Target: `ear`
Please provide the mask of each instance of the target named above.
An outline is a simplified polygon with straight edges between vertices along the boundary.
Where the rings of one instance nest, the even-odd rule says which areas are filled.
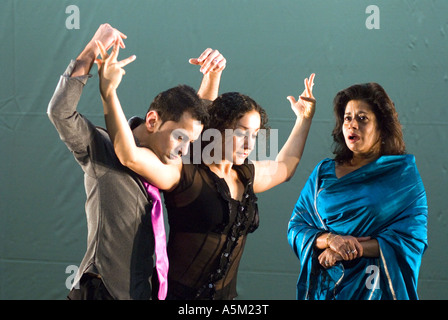
[[[152,110],[147,113],[145,121],[146,129],[151,133],[156,131],[156,124],[159,120],[160,119],[158,114],[156,111]]]

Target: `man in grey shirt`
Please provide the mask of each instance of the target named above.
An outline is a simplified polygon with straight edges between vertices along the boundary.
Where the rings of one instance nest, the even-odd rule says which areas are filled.
[[[107,49],[117,40],[123,48],[126,36],[108,24],[102,24],[91,40],[75,61],[72,60],[60,79],[49,105],[47,113],[54,126],[84,172],[84,180],[86,195],[86,211],[88,232],[86,253],[81,263],[68,298],[73,299],[151,299],[151,278],[153,270],[154,238],[151,220],[152,203],[139,176],[121,164],[114,151],[113,145],[106,130],[93,124],[76,110],[84,86],[87,82],[90,70],[99,52],[95,40],[101,41]],[[218,51],[208,49],[197,59],[191,59],[190,63],[200,65],[204,75],[198,94],[188,86],[178,86],[161,93],[154,99],[146,115],[146,119],[134,118],[130,120],[130,125],[137,143],[141,146],[151,148],[163,162],[169,162],[173,151],[184,152],[189,148],[180,144],[190,142],[172,139],[171,132],[177,129],[186,129],[182,119],[204,122],[207,116],[202,99],[212,100],[217,97],[219,83],[222,71],[225,67],[226,61]],[[187,113],[190,117],[183,117]]]

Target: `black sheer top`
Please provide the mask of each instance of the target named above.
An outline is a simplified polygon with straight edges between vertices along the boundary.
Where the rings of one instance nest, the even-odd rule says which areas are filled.
[[[169,272],[168,299],[232,299],[237,296],[236,289],[237,272],[244,248],[247,234],[254,231],[258,226],[259,218],[255,195],[253,191],[254,168],[253,164],[245,164],[238,166],[233,166],[245,188],[241,202],[232,198],[227,184],[224,179],[220,178],[205,165],[184,164],[180,184],[171,192],[164,193],[170,228],[169,240],[167,249],[170,265]]]

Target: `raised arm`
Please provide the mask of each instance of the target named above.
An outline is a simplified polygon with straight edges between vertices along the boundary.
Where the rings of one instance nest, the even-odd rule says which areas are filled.
[[[100,41],[104,45],[107,50],[113,45],[115,41],[119,41],[120,47],[124,48],[125,46],[123,40],[128,37],[110,25],[106,23],[100,26],[92,38],[81,53],[79,55],[76,60],[76,65],[70,77],[75,77],[85,75],[89,73],[94,62],[100,51],[95,41]]]
[[[222,72],[226,66],[226,60],[223,56],[219,51],[208,48],[197,58],[189,59],[190,64],[197,65],[201,66],[200,70],[203,74],[203,78],[200,87],[198,91],[198,95],[203,99],[214,101],[217,97],[219,92],[219,88]]]
[[[77,112],[77,107],[81,97],[83,89],[89,78],[89,73],[96,56],[100,52],[96,49],[95,39],[100,39],[109,46],[114,43],[115,40],[119,40],[121,45],[126,36],[108,24],[103,24],[98,28],[93,37],[79,55],[75,61],[71,61],[63,75],[61,76],[55,91],[48,105],[47,113],[50,120],[58,131],[61,139],[73,153],[76,159],[80,159],[80,163],[85,163],[84,159],[88,153],[88,149],[96,130],[95,126],[84,117]],[[82,166],[84,170],[89,168],[89,166]]]
[[[125,72],[123,67],[135,60],[135,55],[121,61],[117,61],[119,49],[119,42],[116,40],[113,50],[109,56],[101,42],[97,42],[101,54],[102,60],[96,60],[99,67],[100,85],[100,89],[102,98],[107,129],[113,142],[115,151],[121,163],[143,177],[150,183],[162,190],[169,190],[180,180],[180,171],[178,166],[169,164],[162,163],[158,157],[149,148],[139,147],[135,144],[135,140],[127,121],[118,98],[116,90]]]
[[[314,114],[316,101],[312,93],[315,75],[311,74],[310,78],[304,79],[305,89],[297,101],[292,95],[287,97],[296,116],[295,124],[291,132],[289,137],[274,161],[270,160],[262,161],[254,161],[255,169],[254,191],[257,193],[265,191],[288,180],[293,176],[302,156],[308,134]]]

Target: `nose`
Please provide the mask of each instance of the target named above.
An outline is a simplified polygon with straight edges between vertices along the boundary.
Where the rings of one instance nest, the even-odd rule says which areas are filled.
[[[255,146],[255,143],[256,139],[251,136],[245,138],[244,148],[247,150],[253,150]]]
[[[353,128],[357,129],[358,127],[358,122],[355,116],[354,118],[350,120],[349,124],[349,128]]]
[[[190,143],[188,142],[183,142],[180,147],[180,148],[181,155],[186,155],[188,152],[189,147]]]

